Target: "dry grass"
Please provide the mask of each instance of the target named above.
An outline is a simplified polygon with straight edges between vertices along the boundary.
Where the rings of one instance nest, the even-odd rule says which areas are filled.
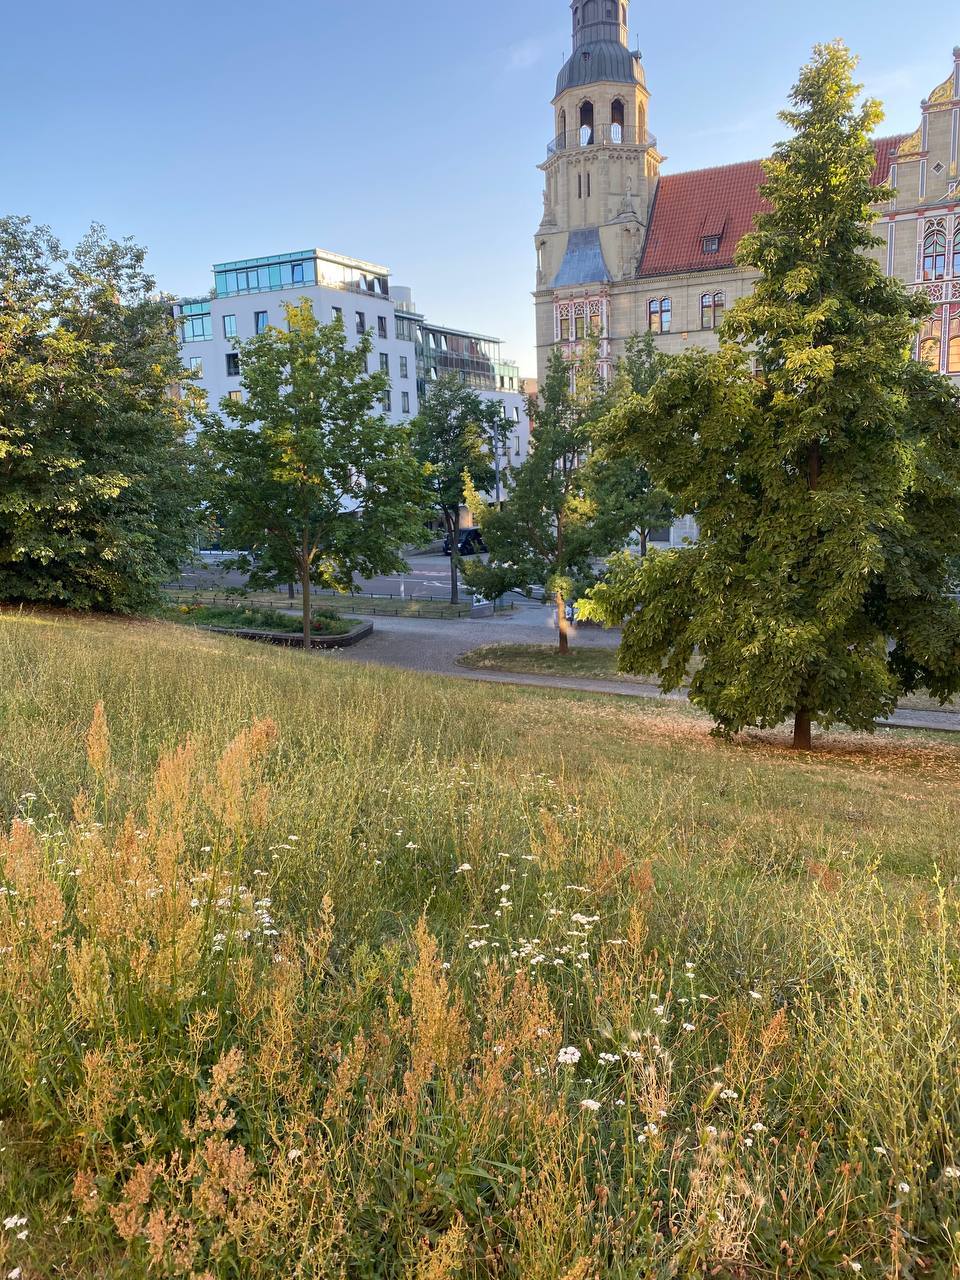
[[[412,1277],[416,1280],[644,1280],[665,1277],[960,1275],[960,1043],[958,1037],[957,747],[910,736],[832,739],[801,760],[770,737],[718,743],[701,720],[675,709],[434,680],[194,635],[177,627],[6,616],[0,632],[0,1277],[117,1280],[133,1277]]]

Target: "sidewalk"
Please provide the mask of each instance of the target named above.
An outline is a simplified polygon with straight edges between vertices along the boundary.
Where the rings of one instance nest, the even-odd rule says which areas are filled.
[[[488,619],[438,622],[418,619],[376,618],[374,634],[355,648],[341,653],[340,660],[370,663],[460,679],[520,686],[549,688],[614,696],[687,702],[685,693],[664,694],[656,685],[614,680],[573,678],[494,671],[477,671],[458,665],[458,657],[474,649],[491,643],[550,643],[555,634],[547,611],[520,610],[517,614]],[[882,723],[890,727],[960,733],[960,711],[927,711],[904,709]],[[617,648],[620,633],[584,627],[576,636],[577,647]]]

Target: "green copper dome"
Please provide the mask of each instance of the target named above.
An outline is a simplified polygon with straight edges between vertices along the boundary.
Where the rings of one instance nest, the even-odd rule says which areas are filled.
[[[613,41],[597,41],[580,45],[561,70],[557,80],[556,97],[571,88],[602,82],[610,82],[635,85],[644,83],[644,75],[639,54],[628,50],[623,44]]]

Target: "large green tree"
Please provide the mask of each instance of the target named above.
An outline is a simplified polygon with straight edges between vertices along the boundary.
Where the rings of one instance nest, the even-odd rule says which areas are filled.
[[[588,348],[571,384],[571,368],[558,348],[552,352],[541,395],[528,406],[535,425],[530,456],[510,474],[506,500],[501,510],[487,509],[474,491],[468,493],[490,551],[489,562],[469,564],[463,571],[468,583],[491,599],[509,590],[529,591],[541,585],[557,606],[560,652],[569,651],[566,605],[595,576],[594,561],[623,544],[635,525],[626,505],[625,469],[619,461],[593,468],[589,459],[591,426],[604,408],[607,390],[597,375],[596,352]]]
[[[625,623],[620,665],[634,672],[660,672],[664,688],[679,687],[699,654],[690,696],[712,714],[722,731],[772,726],[792,717],[796,747],[810,748],[812,720],[868,728],[893,709],[901,692],[924,685],[944,699],[960,687],[960,609],[946,597],[950,558],[960,541],[960,397],[954,387],[910,358],[924,303],[884,276],[875,260],[874,205],[892,194],[870,185],[874,159],[871,135],[882,114],[876,102],[860,103],[852,56],[840,43],[817,47],[795,88],[783,121],[794,131],[769,160],[764,195],[771,207],[739,248],[739,262],[760,272],[755,292],[735,305],[722,330],[719,354],[691,351],[675,361],[647,394],[625,397],[608,419],[608,444],[648,463],[654,481],[674,495],[679,510],[697,516],[699,544],[637,561],[620,556],[586,608],[591,616],[610,624]]]
[[[463,509],[467,506],[466,477],[480,493],[492,493],[499,477],[493,460],[502,451],[504,434],[502,402],[485,399],[452,376],[445,376],[432,385],[412,426],[414,452],[428,470],[428,482],[431,501],[446,530],[450,549],[450,601],[455,604],[459,599],[459,544]]]
[[[127,612],[153,603],[163,582],[177,574],[196,530],[197,496],[187,437],[195,423],[193,394],[173,395],[182,373],[172,316],[144,268],[145,251],[129,241],[114,242],[96,225],[71,254],[44,227],[34,227],[26,218],[0,218],[0,598]]]
[[[355,577],[407,570],[402,550],[422,538],[425,497],[423,470],[411,452],[408,431],[385,420],[381,403],[390,383],[383,372],[367,373],[371,344],[369,335],[350,348],[341,318],[326,326],[319,323],[308,300],[286,307],[287,329],[271,327],[239,346],[242,399],[221,401],[222,418],[214,415],[201,435],[212,483],[211,504],[228,547],[247,549],[235,562],[249,573],[248,586],[280,586],[296,579],[302,585],[303,647],[311,646],[311,584],[352,592]]]

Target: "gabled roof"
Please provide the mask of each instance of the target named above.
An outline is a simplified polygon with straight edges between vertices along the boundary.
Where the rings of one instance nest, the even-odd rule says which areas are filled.
[[[755,215],[768,207],[760,197],[759,189],[766,179],[762,160],[663,176],[658,182],[638,277],[647,277],[730,267],[734,265],[736,249],[742,237],[753,229]],[[905,135],[875,140],[877,162],[872,178],[874,186],[886,183],[897,149]],[[704,237],[720,237],[719,253],[704,253]]]
[[[600,282],[609,282],[612,278],[604,260],[598,227],[574,229],[569,234],[565,255],[553,284],[554,288]]]

